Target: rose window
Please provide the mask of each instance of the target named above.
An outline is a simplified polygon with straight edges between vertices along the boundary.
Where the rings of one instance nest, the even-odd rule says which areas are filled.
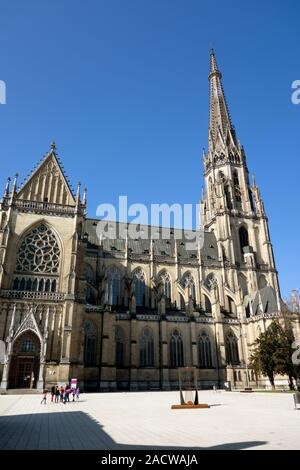
[[[17,260],[16,271],[21,272],[43,273],[54,274],[58,273],[60,257],[60,250],[55,236],[51,230],[45,224],[41,224],[31,230],[31,231],[23,240],[19,249]]]

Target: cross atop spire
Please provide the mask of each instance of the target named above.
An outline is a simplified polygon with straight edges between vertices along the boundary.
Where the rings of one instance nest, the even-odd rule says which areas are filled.
[[[55,141],[52,141],[50,145],[50,152],[48,153],[54,153],[52,154],[56,155],[56,145]]]
[[[210,55],[210,72],[208,78],[210,82],[210,112],[209,135],[209,143],[210,149],[214,148],[219,136],[225,143],[227,136],[229,130],[234,132],[229,113],[221,81],[222,75],[218,68],[214,50],[211,48]]]

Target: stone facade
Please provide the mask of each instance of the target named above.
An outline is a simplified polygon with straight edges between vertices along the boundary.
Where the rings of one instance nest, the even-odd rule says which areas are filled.
[[[178,366],[192,366],[197,368],[199,385],[204,388],[223,385],[227,380],[237,387],[265,385],[265,378],[256,378],[247,365],[251,345],[260,332],[265,330],[273,318],[280,316],[281,301],[277,274],[263,201],[255,181],[250,186],[245,154],[237,138],[230,119],[221,82],[221,75],[212,51],[210,69],[210,118],[208,151],[203,153],[205,188],[201,201],[201,213],[204,230],[204,242],[193,249],[186,249],[190,233],[171,230],[169,239],[163,239],[161,227],[139,227],[142,238],[133,239],[119,236],[127,227],[122,223],[111,224],[117,235],[111,240],[97,237],[97,220],[86,218],[86,191],[81,197],[80,184],[74,195],[64,173],[54,144],[22,187],[17,188],[17,179],[7,181],[1,205],[0,218],[0,339],[5,346],[5,357],[0,366],[1,388],[43,388],[58,383],[66,383],[72,376],[77,378],[83,390],[152,389],[169,389],[178,387]],[[290,314],[296,338],[300,336],[299,318]]]

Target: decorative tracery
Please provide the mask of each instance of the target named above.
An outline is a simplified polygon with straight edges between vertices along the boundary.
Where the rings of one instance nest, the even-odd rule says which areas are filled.
[[[95,326],[92,321],[88,320],[86,320],[84,324],[84,363],[86,366],[90,366],[95,364],[96,362],[96,345],[97,331]]]
[[[120,299],[120,273],[118,269],[116,267],[112,266],[107,271],[106,276],[107,280],[106,285],[106,300],[108,304],[108,305],[112,305],[114,306],[118,304]]]
[[[15,274],[12,286],[14,290],[27,291],[50,292],[56,292],[58,287],[58,282],[60,259],[60,249],[56,237],[51,229],[46,224],[41,223],[26,234],[21,243],[17,255]]]
[[[196,291],[195,282],[193,277],[191,273],[188,270],[183,276],[180,282],[181,285],[183,289],[184,289],[188,288],[189,296],[190,297],[195,301],[196,299]]]
[[[239,364],[240,361],[239,358],[238,341],[236,337],[231,330],[229,332],[226,337],[225,342],[226,356],[226,360],[227,364]]]
[[[145,275],[143,271],[139,266],[133,273],[132,277],[133,279],[135,289],[136,305],[136,306],[140,307],[144,306],[145,300]]]
[[[208,290],[212,290],[213,288],[217,287],[218,283],[216,278],[214,274],[215,273],[210,273],[206,278],[205,283],[204,283]]]
[[[142,331],[142,334],[140,338],[140,342],[139,346],[140,350],[140,366],[143,367],[154,367],[154,343],[153,334],[151,330],[147,327]]]
[[[165,270],[161,272],[158,277],[158,283],[162,283],[163,287],[164,294],[166,298],[166,299],[170,300],[171,298],[171,281],[170,276]]]
[[[55,236],[51,229],[44,224],[40,224],[40,225],[32,229],[29,234],[27,234],[20,245],[17,257],[16,272],[22,272],[43,273],[54,274],[58,273],[60,257],[60,250]]]
[[[204,331],[199,335],[198,342],[198,347],[199,367],[202,368],[211,368],[212,366],[212,350],[210,338],[208,334]]]
[[[180,332],[176,329],[172,332],[170,343],[170,363],[172,368],[181,367],[185,366],[184,365],[184,355],[183,340]]]

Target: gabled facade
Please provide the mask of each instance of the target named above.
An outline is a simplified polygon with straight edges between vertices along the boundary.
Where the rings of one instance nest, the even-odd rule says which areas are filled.
[[[207,152],[203,152],[205,189],[201,202],[201,212],[204,229],[204,243],[193,250],[187,249],[187,237],[171,230],[170,240],[163,239],[160,227],[152,228],[158,237],[132,240],[116,236],[114,240],[102,239],[97,236],[97,220],[86,218],[86,193],[81,197],[79,184],[74,195],[63,171],[54,144],[24,184],[18,190],[17,179],[7,181],[0,209],[0,338],[5,348],[5,358],[0,367],[1,389],[28,388],[38,389],[68,382],[73,377],[77,378],[81,388],[86,390],[147,389],[170,389],[178,386],[178,366],[193,366],[197,368],[200,387],[223,386],[227,380],[237,387],[264,385],[266,380],[255,376],[248,366],[249,352],[255,339],[280,312],[281,302],[277,274],[263,201],[255,181],[250,185],[245,154],[231,121],[213,50],[210,59],[210,120]],[[291,314],[295,337],[300,337],[299,318]],[[112,224],[118,234],[127,224]],[[150,228],[145,226],[139,229],[145,234]]]

